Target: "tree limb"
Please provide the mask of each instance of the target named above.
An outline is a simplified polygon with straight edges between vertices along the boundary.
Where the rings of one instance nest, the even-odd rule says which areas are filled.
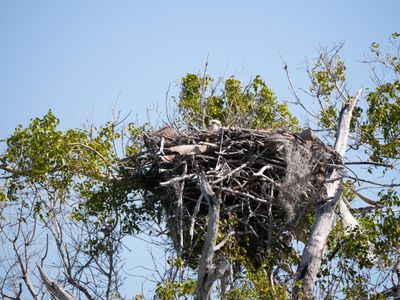
[[[65,290],[55,281],[50,278],[43,270],[40,266],[37,266],[38,269],[42,280],[47,289],[50,293],[52,295],[57,299],[60,300],[75,300],[75,299],[70,293]]]
[[[221,200],[219,196],[216,195],[207,181],[203,170],[198,176],[199,186],[202,194],[209,204],[208,221],[205,243],[204,242],[202,253],[199,261],[197,286],[195,300],[204,300],[209,299],[212,286],[215,281],[222,272],[221,266],[216,267],[213,262],[218,232],[219,217]]]
[[[328,183],[325,184],[326,192],[326,199],[333,199],[329,201],[322,201],[316,212],[314,224],[310,238],[306,246],[303,251],[302,258],[297,270],[296,282],[301,286],[296,286],[293,290],[292,298],[297,299],[301,298],[312,299],[315,281],[321,265],[323,253],[326,247],[327,240],[335,222],[335,209],[340,200],[341,195],[343,191],[343,186],[337,181],[329,182],[331,178],[335,178],[339,175],[337,169],[334,169],[328,179]],[[337,153],[342,157],[344,157],[348,141],[350,130],[350,124],[352,117],[352,113],[356,104],[357,100],[361,96],[362,89],[360,89],[355,96],[351,98],[344,104],[339,116],[335,145],[334,147]],[[348,218],[348,209],[346,205],[341,205],[341,214],[343,214]],[[355,219],[350,222],[354,222]]]

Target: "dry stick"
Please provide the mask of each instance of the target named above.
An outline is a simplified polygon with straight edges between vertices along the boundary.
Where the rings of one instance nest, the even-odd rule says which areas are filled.
[[[101,268],[100,269],[107,277],[107,287],[106,291],[105,296],[106,299],[110,299],[110,295],[112,287],[112,278],[114,266],[114,259],[113,255],[114,253],[110,251],[109,253],[108,251],[109,269],[110,270],[106,271]]]
[[[223,144],[224,140],[224,128],[221,128],[221,133],[220,144],[219,153],[215,152],[217,153],[215,154],[218,154],[218,157],[215,169],[219,166],[221,158],[221,154],[220,153],[222,153]]]
[[[385,207],[377,201],[375,201],[366,197],[350,186],[349,188],[363,201],[368,204],[373,206],[377,208],[380,208]]]
[[[222,177],[218,179],[213,181],[213,184],[216,184],[221,182],[225,179],[240,171],[251,164],[253,162],[247,162],[236,168],[227,174]],[[264,150],[259,153],[256,157],[258,157],[262,155],[266,150],[265,148]],[[264,172],[267,167],[266,165],[262,170],[264,170],[261,172]],[[261,175],[256,173],[255,173],[254,176]],[[268,167],[272,167],[272,165],[268,165]],[[274,162],[276,161],[272,160],[270,161]],[[278,167],[280,166],[276,166],[274,167]],[[260,173],[261,171],[261,170],[259,171]],[[222,146],[222,141],[221,144]]]
[[[345,165],[370,165],[379,166],[387,168],[394,168],[394,165],[392,164],[383,163],[370,161],[360,161],[358,162],[345,162]]]
[[[228,188],[221,187],[221,191],[223,191],[240,196],[263,203],[269,203],[271,202],[267,200],[262,198],[257,197],[247,193],[238,191]]]
[[[316,212],[314,224],[310,238],[306,246],[303,251],[302,258],[297,270],[296,282],[302,282],[300,287],[296,285],[293,290],[292,298],[297,299],[301,298],[312,299],[315,281],[321,265],[323,253],[325,249],[329,233],[330,233],[335,222],[335,209],[339,202],[344,187],[337,181],[325,183],[327,198],[332,200],[321,205]],[[335,145],[335,149],[341,157],[344,157],[348,140],[352,113],[357,101],[361,94],[362,90],[361,88],[354,97],[350,98],[348,102],[344,104],[339,116],[339,120]],[[344,204],[340,206],[341,214],[348,212],[348,208]],[[337,177],[338,170],[334,169],[328,180]]]
[[[301,101],[299,96],[297,94],[297,92],[296,92],[292,82],[291,79],[286,61],[284,61],[283,57],[280,55],[282,61],[284,65],[284,68],[285,72],[289,85],[289,89],[296,100],[295,104],[300,105],[303,109],[305,111],[311,116],[315,118],[316,119],[318,119],[318,117],[307,109]]]
[[[178,177],[175,177],[167,181],[163,182],[160,183],[161,186],[166,186],[171,184],[175,182],[177,182],[188,179],[192,179],[196,177],[196,175],[194,174],[189,174],[187,175],[182,176]]]
[[[194,226],[195,220],[200,209],[200,207],[202,200],[205,197],[201,194],[198,198],[193,214],[191,217],[190,224],[190,231],[189,229],[190,238],[191,242],[193,240],[194,230]]]
[[[213,181],[213,184],[216,184],[221,182],[235,173],[239,171],[248,166],[248,163],[245,163],[238,167],[233,170],[222,177],[218,179]]]
[[[205,123],[206,111],[205,98],[205,94],[207,87],[205,83],[206,81],[207,74],[207,70],[208,64],[209,55],[208,53],[207,57],[203,73],[202,83],[201,90],[200,100],[202,119],[202,123],[201,125],[204,130],[205,128]]]
[[[268,206],[268,239],[267,243],[268,249],[266,249],[270,252],[272,241],[272,230],[273,222],[272,207],[272,203],[269,203]],[[271,199],[273,199],[274,187],[272,184],[270,195]]]
[[[53,217],[51,221],[53,225],[49,224],[46,224],[54,238],[56,245],[58,253],[63,263],[65,270],[65,274],[69,283],[80,291],[85,295],[87,299],[91,300],[95,299],[91,295],[88,289],[78,281],[76,279],[72,274],[72,268],[71,261],[68,249],[66,244],[63,244],[63,232],[60,224],[58,219],[57,219],[55,211],[54,202],[51,202],[51,206],[50,208],[53,213]],[[52,292],[46,284],[45,282],[44,282],[47,289]],[[45,278],[41,274],[42,280],[45,280]],[[57,287],[57,291],[60,292],[58,288]],[[59,288],[63,290],[60,286]],[[46,275],[45,273],[42,274]]]
[[[400,186],[400,184],[390,183],[392,184],[384,184],[371,181],[359,178],[360,177],[355,177],[347,175],[346,174],[346,178],[348,178],[354,180],[364,182],[373,185],[381,187],[387,187],[391,188],[398,187]]]
[[[179,243],[178,256],[182,256],[183,246],[183,199],[183,195],[185,183],[185,181],[184,180],[181,184],[177,201],[177,210],[176,214],[178,218],[178,223],[179,239]],[[185,176],[187,172],[187,164],[185,161],[184,166],[184,168],[182,176]]]
[[[33,299],[37,299],[38,292],[37,294],[32,283],[30,280],[29,267],[29,260],[27,256],[27,252],[28,242],[22,231],[22,225],[20,220],[18,223],[18,228],[16,233],[14,239],[12,239],[7,237],[7,238],[11,243],[12,241],[12,246],[17,259],[16,263],[19,267],[22,274],[22,278],[27,288]],[[19,251],[19,247],[17,246],[17,242],[20,234],[24,236],[24,247],[25,257],[22,257],[22,255]],[[22,208],[21,210],[19,220],[23,219],[22,218]],[[20,206],[23,206],[23,202],[22,205]],[[25,260],[25,265],[24,263]]]
[[[227,234],[226,234],[222,241],[217,245],[214,247],[214,251],[218,251],[219,250],[226,244],[230,237],[234,235],[235,234],[237,233],[233,230],[232,230]]]

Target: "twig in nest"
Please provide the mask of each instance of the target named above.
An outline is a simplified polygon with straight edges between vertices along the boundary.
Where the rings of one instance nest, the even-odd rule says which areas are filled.
[[[250,194],[238,191],[233,190],[229,188],[227,188],[221,187],[221,190],[229,193],[241,196],[245,198],[246,198],[257,201],[263,203],[268,203],[271,202],[265,199],[254,196]]]

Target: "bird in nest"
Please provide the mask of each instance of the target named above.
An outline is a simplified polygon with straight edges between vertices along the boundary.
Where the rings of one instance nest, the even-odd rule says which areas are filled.
[[[214,119],[213,119],[209,121],[209,124],[207,130],[211,132],[215,132],[220,130],[222,127],[221,121]]]

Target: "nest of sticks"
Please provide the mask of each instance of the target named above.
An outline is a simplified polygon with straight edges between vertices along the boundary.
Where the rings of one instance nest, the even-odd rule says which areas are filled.
[[[168,229],[175,247],[183,257],[196,260],[201,252],[201,248],[207,228],[207,215],[210,204],[202,194],[199,187],[199,173],[203,172],[209,185],[221,199],[220,214],[220,231],[244,248],[250,257],[257,257],[257,253],[273,249],[280,251],[288,248],[294,239],[300,240],[301,232],[305,230],[307,217],[314,211],[317,203],[325,199],[324,182],[335,167],[342,164],[340,157],[331,147],[325,145],[308,130],[298,133],[290,133],[284,130],[274,130],[266,131],[237,128],[220,128],[179,132],[168,126],[145,136],[146,176],[140,177],[145,181],[149,201],[159,201],[166,212]]]

